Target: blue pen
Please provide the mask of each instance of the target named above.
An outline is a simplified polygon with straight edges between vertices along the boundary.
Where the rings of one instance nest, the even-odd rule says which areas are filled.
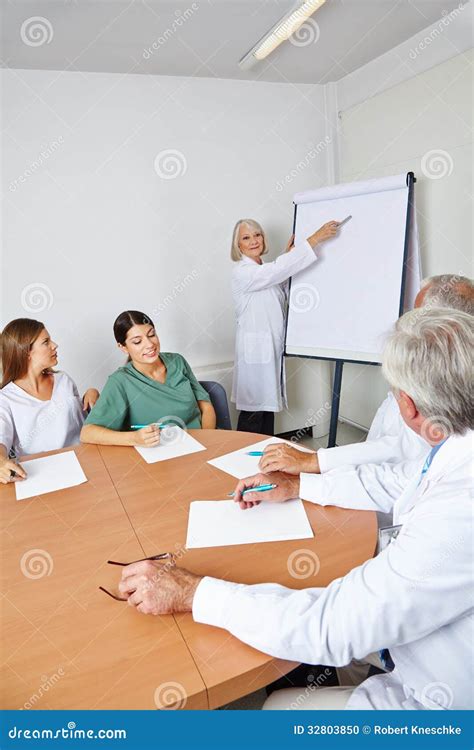
[[[153,425],[151,424],[155,424],[160,428],[164,425],[161,423],[151,423],[149,424],[143,424],[131,425],[131,429],[136,429],[136,430],[144,428]]]
[[[249,451],[251,452],[247,452],[246,455],[251,456],[260,457],[264,455],[264,452],[262,451]]]
[[[246,488],[242,493],[242,495],[244,495],[251,492],[260,492],[269,491],[275,489],[279,485],[273,484],[268,484],[266,485],[260,485],[253,488]],[[232,492],[227,494],[229,495],[227,496],[231,497],[235,495],[235,492]]]

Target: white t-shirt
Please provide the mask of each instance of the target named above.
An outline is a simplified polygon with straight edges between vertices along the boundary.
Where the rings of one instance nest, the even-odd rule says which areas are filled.
[[[47,401],[37,399],[12,382],[8,383],[0,392],[0,442],[17,457],[61,448],[79,443],[79,437],[85,416],[75,382],[64,372],[55,372],[53,389],[51,399]]]

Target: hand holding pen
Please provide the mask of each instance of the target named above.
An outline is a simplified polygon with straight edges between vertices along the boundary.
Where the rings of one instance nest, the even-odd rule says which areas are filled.
[[[145,447],[154,447],[160,444],[160,423],[153,423],[148,425],[132,425],[130,429],[135,430],[133,437],[133,445]]]
[[[271,474],[256,474],[239,481],[233,494],[234,501],[239,503],[240,509],[247,509],[259,504],[263,501],[268,502],[283,502],[289,499],[297,498],[299,494],[299,478],[294,478],[279,472]]]
[[[0,484],[6,484],[10,482],[15,482],[23,480],[27,477],[26,472],[23,467],[14,460],[7,457],[0,457]]]
[[[244,496],[250,493],[265,492],[270,491],[277,488],[277,484],[264,484],[253,487],[248,487],[241,492],[241,495]],[[236,492],[227,493],[229,497],[235,497]]]

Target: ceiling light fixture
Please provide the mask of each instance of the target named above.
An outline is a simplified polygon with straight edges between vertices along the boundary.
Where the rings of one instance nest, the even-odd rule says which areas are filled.
[[[288,40],[312,14],[324,4],[325,0],[306,0],[306,2],[299,2],[293,11],[281,18],[269,32],[260,39],[257,43],[239,62],[239,66],[245,70],[251,68],[256,62],[264,59],[280,45],[284,41]]]

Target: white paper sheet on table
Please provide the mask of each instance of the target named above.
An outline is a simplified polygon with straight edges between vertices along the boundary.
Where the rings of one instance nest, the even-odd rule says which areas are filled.
[[[150,447],[134,446],[147,463],[153,463],[170,459],[198,452],[207,449],[202,444],[177,425],[168,425],[161,431],[160,438],[160,444],[155,447]]]
[[[22,500],[78,485],[87,481],[86,477],[74,451],[66,452],[21,462],[27,474],[26,480],[15,482],[16,500]]]
[[[313,532],[301,500],[297,499],[282,503],[263,503],[243,511],[235,501],[193,501],[190,506],[186,545],[187,549],[300,539],[313,538]]]
[[[263,451],[267,445],[274,443],[286,443],[295,448],[304,452],[313,452],[308,449],[280,438],[271,437],[267,439],[208,461],[208,463],[225,472],[239,479],[250,476],[259,472],[258,465],[261,457],[248,456],[247,453],[253,451]]]

